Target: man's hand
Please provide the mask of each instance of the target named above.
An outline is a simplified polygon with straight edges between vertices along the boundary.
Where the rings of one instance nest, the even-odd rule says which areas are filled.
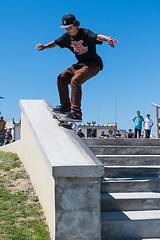
[[[45,49],[46,47],[43,45],[39,43],[40,44],[37,44],[35,49],[37,50],[38,48],[38,51],[41,51]]]
[[[111,37],[106,36],[104,35],[98,34],[97,36],[97,40],[103,42],[108,41],[109,45],[114,48],[116,48],[114,47],[118,45],[116,44],[120,42],[119,41]]]
[[[116,42],[120,43],[119,42],[119,41],[115,39],[110,37],[108,40],[109,45],[114,48],[115,48],[116,45],[117,47],[117,43]]]
[[[38,48],[38,51],[41,51],[45,49],[52,48],[56,47],[58,45],[54,42],[56,41],[53,41],[45,45],[40,44],[40,43],[36,45],[36,49],[35,47],[36,51]]]

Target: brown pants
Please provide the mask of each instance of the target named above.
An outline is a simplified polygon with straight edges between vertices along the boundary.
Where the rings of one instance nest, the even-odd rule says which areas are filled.
[[[96,75],[97,75],[100,70],[100,66],[95,66],[93,65],[87,66],[86,65],[78,69],[76,69],[72,66],[59,75],[57,79],[57,83],[60,99],[60,103],[66,106],[70,106],[71,105],[71,110],[75,110],[77,114],[81,116],[82,115],[81,110],[81,102],[82,94],[81,85],[89,79]],[[70,102],[68,85],[70,84],[71,86],[71,103]]]

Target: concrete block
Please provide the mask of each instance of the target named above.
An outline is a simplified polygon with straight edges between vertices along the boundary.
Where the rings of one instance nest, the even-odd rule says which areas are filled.
[[[55,181],[56,196],[55,200],[56,212],[56,239],[66,240],[71,239],[75,240],[80,239],[87,240],[100,239],[100,234],[101,236],[99,225],[100,227],[100,205],[96,204],[100,201],[100,186],[99,179],[87,178],[82,179],[80,178],[56,178]]]
[[[52,240],[66,240],[77,239],[94,240],[93,236],[95,235],[97,240],[101,238],[100,209],[100,178],[103,174],[104,170],[103,164],[97,159],[95,155],[83,141],[83,140],[79,138],[71,128],[70,129],[59,126],[57,120],[52,118],[52,113],[51,106],[47,101],[41,100],[21,100],[20,105],[22,110],[21,121],[21,140],[17,143],[9,144],[3,147],[3,151],[12,151],[17,153],[23,162],[26,169],[30,176],[33,185],[37,193],[45,214],[49,228],[51,237]]]
[[[52,118],[52,108],[50,104],[46,101],[42,100],[20,100],[20,104],[23,114],[38,145],[42,153],[50,171],[53,176],[58,177],[98,177],[103,175],[103,165],[100,160],[98,160],[91,150],[86,145],[74,132],[72,129],[67,129],[61,126],[58,126],[57,120]],[[23,127],[22,129],[22,139],[23,137]]]

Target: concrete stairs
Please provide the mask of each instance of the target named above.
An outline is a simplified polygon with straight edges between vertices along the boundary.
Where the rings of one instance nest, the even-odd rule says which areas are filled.
[[[103,163],[104,163],[105,169],[101,184],[101,200],[102,240],[156,240],[160,239],[160,139],[83,139],[88,144],[90,148]]]

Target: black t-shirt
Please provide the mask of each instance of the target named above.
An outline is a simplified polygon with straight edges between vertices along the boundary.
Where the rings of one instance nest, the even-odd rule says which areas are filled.
[[[97,34],[94,33],[88,29],[86,29],[80,28],[78,32],[75,36],[71,36],[68,32],[64,33],[61,37],[56,40],[55,41],[56,44],[62,48],[66,47],[67,48],[71,50],[75,55],[75,56],[78,61],[78,63],[73,65],[74,67],[79,66],[88,65],[86,66],[93,65],[97,65],[101,67],[101,71],[103,68],[103,64],[102,60],[98,54],[96,52],[96,44],[102,44],[102,42],[98,41],[97,38]]]
[[[96,135],[94,134],[89,134],[88,138],[89,137],[92,138],[96,138]]]
[[[114,134],[116,135],[114,136],[121,137],[121,134]]]

